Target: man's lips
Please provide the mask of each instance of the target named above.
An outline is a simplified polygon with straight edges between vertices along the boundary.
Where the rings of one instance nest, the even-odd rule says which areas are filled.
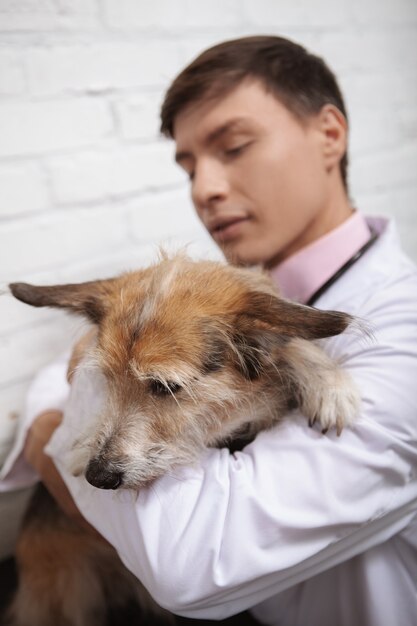
[[[211,235],[216,241],[223,242],[229,241],[233,239],[238,236],[241,230],[242,225],[248,221],[249,217],[232,217],[228,218],[225,218],[221,220],[218,220],[209,225],[209,231]]]

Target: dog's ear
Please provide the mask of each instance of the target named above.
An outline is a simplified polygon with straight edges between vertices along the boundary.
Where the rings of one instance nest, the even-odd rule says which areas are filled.
[[[244,309],[241,314],[244,318],[263,323],[282,336],[302,338],[308,340],[320,339],[340,334],[353,322],[354,318],[347,313],[329,310],[323,310],[289,301],[263,292],[250,292],[247,297]]]
[[[242,375],[249,380],[254,380],[260,376],[273,362],[272,355],[276,353],[277,349],[286,343],[288,339],[267,328],[258,328],[252,324],[248,324],[243,326],[239,324],[232,336],[232,340],[234,349],[232,358],[235,366]]]
[[[38,286],[25,283],[13,283],[9,285],[11,292],[18,300],[36,307],[42,307],[47,306],[57,308],[63,308],[68,310],[85,316],[93,323],[100,323],[105,313],[105,296],[111,291],[111,287],[114,281],[112,278],[108,280],[100,280],[76,284],[72,284],[48,286]]]
[[[344,331],[353,320],[352,316],[342,312],[332,311],[324,311],[292,302],[265,292],[249,292],[244,307],[236,317],[232,339],[235,350],[235,364],[241,373],[249,380],[255,379],[278,358],[279,349],[294,337],[310,340],[319,339],[336,335]]]

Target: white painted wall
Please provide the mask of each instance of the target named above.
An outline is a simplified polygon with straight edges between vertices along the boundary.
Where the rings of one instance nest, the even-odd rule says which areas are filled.
[[[351,189],[356,205],[364,211],[396,216],[406,249],[417,259],[417,0],[97,0],[0,0],[0,281],[26,280],[47,283],[105,276],[146,263],[154,254],[158,243],[169,238],[175,245],[192,241],[195,254],[213,254],[213,248],[193,215],[183,174],[172,163],[173,146],[158,136],[158,108],[164,91],[175,74],[201,50],[221,40],[251,34],[279,34],[293,38],[324,57],[337,74],[345,94],[351,122]],[[60,313],[32,309],[13,300],[8,294],[0,296],[0,461],[11,439],[17,415],[21,414],[27,385],[35,372],[73,341],[79,324]]]

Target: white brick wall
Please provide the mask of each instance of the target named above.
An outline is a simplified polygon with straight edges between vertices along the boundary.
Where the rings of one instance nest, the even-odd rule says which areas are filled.
[[[165,88],[181,67],[203,48],[227,38],[264,32],[292,37],[325,57],[338,75],[347,100],[351,123],[351,185],[353,199],[363,210],[397,216],[406,249],[417,259],[417,1],[409,0],[175,0],[0,0],[0,281],[33,279],[44,283],[105,276],[150,260],[160,239],[169,239],[174,245],[194,241],[193,252],[215,254],[191,210],[184,178],[172,162],[172,146],[158,136],[158,108]],[[32,310],[4,295],[0,297],[0,433],[11,434],[15,420],[9,418],[22,410],[25,390],[32,375],[73,339],[76,325],[57,313]]]
[[[106,102],[93,98],[83,97],[66,100],[44,101],[8,102],[0,106],[0,158],[16,156],[41,156],[50,153],[73,149],[79,149],[87,146],[94,145],[110,136],[114,133],[114,127],[109,106]]]

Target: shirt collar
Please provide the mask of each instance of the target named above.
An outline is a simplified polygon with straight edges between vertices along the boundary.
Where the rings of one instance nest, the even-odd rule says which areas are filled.
[[[289,257],[272,269],[270,273],[273,280],[279,287],[282,296],[305,304],[315,292],[341,268],[369,239],[371,235],[366,219],[356,210],[349,218],[336,228]]]

